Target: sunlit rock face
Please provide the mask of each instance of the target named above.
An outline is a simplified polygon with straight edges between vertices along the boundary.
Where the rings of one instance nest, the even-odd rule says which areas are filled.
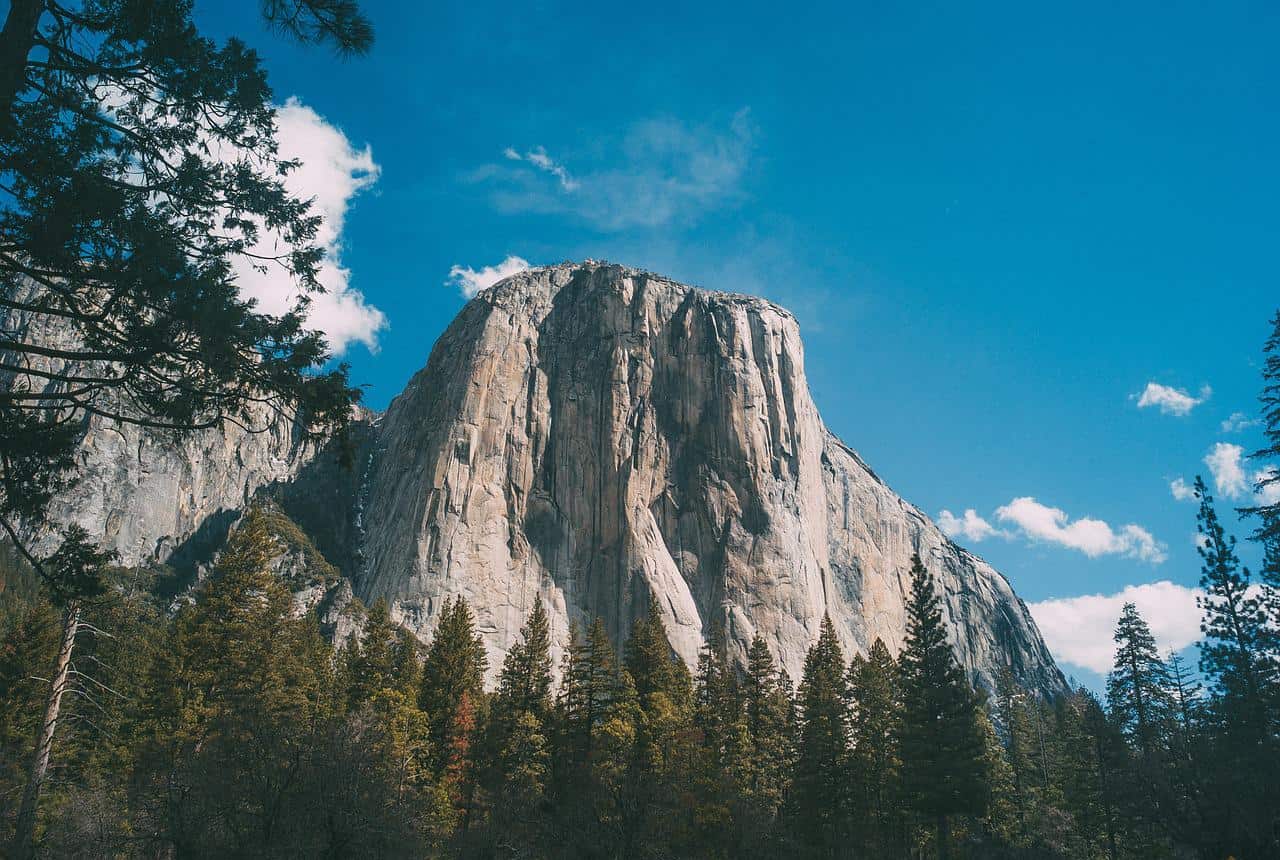
[[[1028,685],[1051,693],[1065,686],[1028,613],[999,572],[949,541],[925,515],[892,492],[858,456],[825,428],[808,391],[798,326],[789,312],[758,298],[702,290],[621,266],[588,262],[532,270],[509,278],[471,300],[436,344],[429,361],[383,416],[360,415],[350,467],[304,443],[290,422],[265,420],[250,433],[233,425],[179,437],[95,419],[86,423],[77,458],[80,481],[51,507],[54,523],[80,522],[128,563],[166,562],[203,570],[252,498],[267,493],[340,575],[294,589],[300,610],[314,606],[338,640],[352,634],[359,618],[346,607],[384,597],[401,623],[428,640],[446,599],[460,594],[470,603],[489,651],[491,679],[539,593],[550,610],[556,651],[563,654],[571,627],[601,616],[618,643],[653,595],[661,609],[676,653],[691,664],[709,631],[720,627],[738,660],[758,632],[795,679],[825,613],[830,615],[847,653],[866,652],[878,636],[896,653],[904,639],[910,556],[917,551],[937,577],[954,646],[969,675],[989,687],[1003,665]],[[44,341],[57,332],[26,332]],[[36,539],[51,546],[51,531]]]
[[[739,660],[757,632],[795,678],[825,613],[830,615],[847,652],[865,652],[878,636],[896,653],[904,639],[910,556],[918,551],[937,578],[954,644],[965,669],[987,686],[1005,664],[1028,684],[1052,692],[1064,684],[1025,607],[999,572],[949,541],[925,515],[892,492],[855,453],[826,430],[808,391],[798,326],[789,312],[759,298],[700,290],[637,270],[591,262],[528,270],[473,298],[437,343],[428,362],[381,420],[368,473],[358,494],[362,541],[355,591],[367,601],[385,596],[402,623],[428,638],[446,599],[461,594],[471,603],[495,672],[538,593],[551,610],[555,643],[563,651],[572,625],[600,616],[618,642],[653,595],[661,608],[675,651],[691,665],[708,631],[720,626]]]

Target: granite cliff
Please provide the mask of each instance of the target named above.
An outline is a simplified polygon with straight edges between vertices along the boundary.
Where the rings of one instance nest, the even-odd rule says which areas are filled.
[[[830,614],[846,650],[864,652],[878,636],[895,652],[903,640],[910,555],[918,551],[937,578],[955,647],[965,669],[987,686],[1006,664],[1028,685],[1055,692],[1065,684],[1023,603],[996,569],[951,542],[923,513],[896,495],[854,452],[825,428],[807,388],[799,329],[790,313],[760,298],[701,290],[628,267],[590,262],[534,269],[507,279],[471,300],[437,342],[429,361],[381,417],[366,419],[356,466],[345,474],[326,456],[294,444],[288,427],[253,436],[223,430],[175,444],[141,433],[89,426],[81,453],[86,480],[56,508],[59,519],[84,523],[129,559],[164,560],[205,533],[216,535],[255,493],[270,491],[367,602],[384,596],[401,623],[428,639],[446,598],[461,593],[474,609],[495,673],[537,593],[549,605],[557,650],[567,645],[570,625],[599,615],[619,641],[652,594],[661,608],[676,652],[692,664],[708,630],[721,625],[736,656],[760,632],[795,678],[824,614]]]

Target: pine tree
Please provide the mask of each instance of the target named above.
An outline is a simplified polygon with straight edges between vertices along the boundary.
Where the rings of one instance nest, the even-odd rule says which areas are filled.
[[[391,620],[385,599],[379,598],[370,609],[366,617],[364,630],[359,640],[349,644],[343,655],[343,671],[348,689],[348,707],[354,709],[371,699],[378,691],[396,686],[400,669],[397,658],[398,628]]]
[[[470,608],[462,596],[445,604],[424,664],[418,704],[426,714],[432,728],[432,746],[442,758],[437,762],[440,768],[445,767],[447,753],[456,743],[452,733],[457,725],[457,712],[465,697],[469,698],[473,709],[479,707],[484,694],[483,681],[487,666],[487,658],[482,637],[476,632]]]
[[[866,658],[855,656],[850,666],[848,684],[852,703],[851,724],[850,784],[853,788],[852,808],[863,837],[863,846],[868,854],[889,854],[895,850],[902,824],[899,812],[901,761],[898,747],[900,712],[897,666],[882,640],[876,637]]]
[[[675,656],[668,639],[659,604],[654,597],[650,596],[645,615],[635,620],[625,647],[625,665],[632,678],[637,694],[642,705],[654,694],[664,694],[674,708],[686,709],[692,705],[692,680],[686,665]]]
[[[1240,744],[1249,745],[1261,742],[1269,730],[1266,686],[1271,678],[1264,656],[1266,615],[1259,598],[1250,593],[1251,576],[1248,569],[1240,566],[1235,550],[1235,538],[1226,536],[1203,480],[1197,476],[1194,491],[1201,504],[1197,517],[1200,539],[1198,551],[1203,561],[1200,585],[1205,595],[1196,600],[1203,613],[1200,668],[1206,677],[1213,679],[1217,688],[1219,705],[1230,730]]]
[[[135,766],[136,830],[153,836],[157,848],[181,854],[270,855],[316,848],[317,831],[309,826],[311,803],[306,793],[313,752],[321,747],[320,736],[336,710],[331,655],[313,619],[294,617],[291,595],[270,571],[270,560],[278,550],[260,515],[252,511],[236,530],[197,602],[181,610],[153,666],[149,697],[142,703],[140,729],[144,739]]]
[[[1167,668],[1158,655],[1154,638],[1147,624],[1133,603],[1125,603],[1113,637],[1117,645],[1113,669],[1107,679],[1107,697],[1110,712],[1143,759],[1151,759],[1161,751],[1171,713],[1171,702],[1168,694],[1169,680]]]
[[[551,710],[552,661],[550,650],[550,623],[540,596],[535,596],[535,602],[521,634],[521,639],[508,651],[499,678],[494,707],[495,718],[514,721],[522,713],[530,713],[540,724],[544,724]]]
[[[741,689],[752,762],[751,780],[748,787],[752,817],[770,826],[776,818],[788,790],[794,758],[794,746],[791,734],[793,704],[784,685],[765,640],[758,633],[753,637],[748,653],[748,665]]]
[[[1120,809],[1133,824],[1127,839],[1132,850],[1153,853],[1168,850],[1166,837],[1170,831],[1166,814],[1173,808],[1173,786],[1168,768],[1170,740],[1174,724],[1174,710],[1167,667],[1159,657],[1151,631],[1133,603],[1125,603],[1113,637],[1117,645],[1113,669],[1107,679],[1108,716],[1127,740],[1135,756],[1133,766],[1121,774],[1117,791]]]
[[[846,705],[847,695],[844,659],[830,615],[824,615],[818,639],[807,653],[799,691],[800,729],[794,784],[795,806],[793,820],[798,837],[825,852],[834,852],[839,842],[843,825],[842,814],[846,800],[845,782],[848,735]]]
[[[623,852],[635,854],[643,844],[660,843],[679,851],[691,833],[691,804],[696,754],[692,718],[693,693],[690,672],[671,648],[658,602],[650,596],[646,616],[636,619],[624,648],[626,668],[636,691],[638,708],[634,754],[626,786],[627,794]]]
[[[483,780],[494,799],[494,829],[496,834],[523,839],[536,844],[540,830],[540,817],[547,813],[543,801],[549,775],[550,763],[552,661],[550,653],[550,623],[540,596],[535,596],[535,603],[517,641],[508,651],[499,677],[484,745]]]
[[[628,673],[621,668],[601,618],[596,618],[584,636],[573,627],[556,712],[554,803],[560,824],[567,832],[569,840],[607,856],[621,851],[626,822],[622,796],[632,759],[638,717],[635,692]]]
[[[935,822],[938,856],[947,857],[951,818],[957,815],[982,816],[986,811],[989,787],[985,764],[986,748],[979,720],[979,701],[960,668],[946,634],[939,600],[931,576],[917,555],[912,558],[912,588],[907,607],[907,637],[900,659],[903,710],[900,733],[904,793],[909,807],[926,820]]]

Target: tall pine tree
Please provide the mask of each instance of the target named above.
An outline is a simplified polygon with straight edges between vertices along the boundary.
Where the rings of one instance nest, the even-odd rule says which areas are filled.
[[[951,819],[956,815],[982,816],[986,811],[989,789],[986,767],[986,744],[979,718],[979,700],[963,674],[947,637],[940,604],[931,575],[916,554],[912,560],[912,586],[907,605],[907,637],[900,659],[903,710],[900,733],[903,789],[909,807],[935,826],[938,857],[948,857]]]
[[[817,640],[807,653],[798,698],[800,713],[800,731],[794,783],[794,811],[793,822],[798,837],[825,853],[835,853],[843,834],[843,816],[847,795],[845,782],[848,733],[846,706],[847,694],[844,659],[830,615],[824,615]]]
[[[452,736],[459,724],[458,711],[466,697],[469,701],[472,723],[484,693],[483,682],[487,666],[487,658],[482,638],[475,630],[472,612],[463,598],[459,596],[445,604],[424,664],[418,704],[426,713],[431,726],[433,748],[439,757],[437,767],[444,768],[449,750],[463,741]]]

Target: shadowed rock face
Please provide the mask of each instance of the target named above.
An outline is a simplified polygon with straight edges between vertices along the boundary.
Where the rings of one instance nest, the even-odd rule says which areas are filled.
[[[895,652],[902,643],[910,555],[917,550],[938,579],[954,643],[964,667],[989,686],[1003,664],[1040,690],[1055,691],[1065,686],[1025,607],[997,571],[949,541],[920,511],[902,500],[824,426],[809,395],[798,328],[791,314],[761,299],[704,291],[620,266],[586,263],[533,270],[510,278],[472,300],[437,343],[428,363],[382,418],[375,454],[362,494],[363,558],[356,590],[366,601],[386,596],[402,623],[428,637],[445,599],[461,593],[473,607],[495,672],[538,592],[549,607],[557,647],[567,645],[569,625],[601,616],[618,642],[652,594],[660,603],[675,651],[692,665],[706,632],[720,624],[739,659],[755,633],[761,633],[794,678],[826,612],[831,615],[846,651],[865,652],[878,636]]]

